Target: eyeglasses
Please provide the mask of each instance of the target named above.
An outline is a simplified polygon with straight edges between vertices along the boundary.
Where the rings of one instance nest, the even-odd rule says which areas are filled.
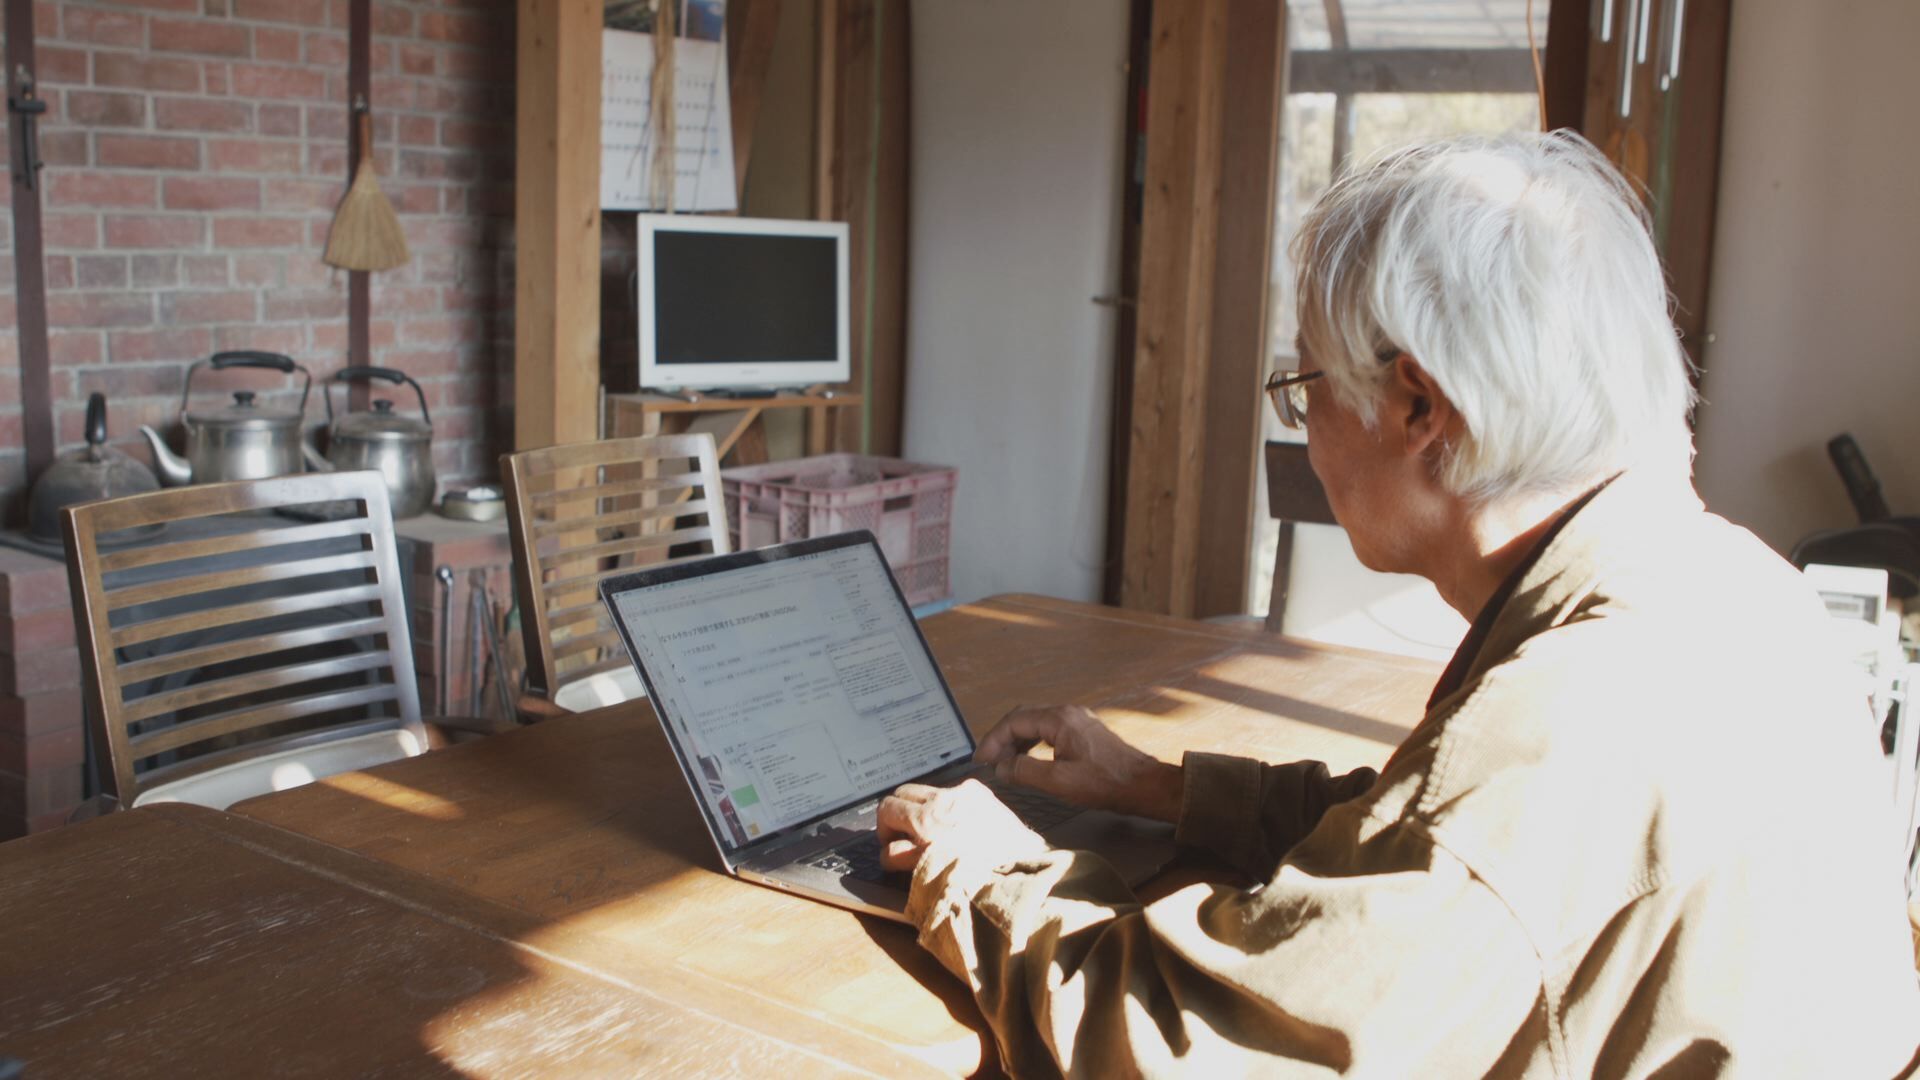
[[[1304,430],[1307,424],[1308,404],[1307,384],[1326,375],[1324,370],[1301,372],[1296,369],[1278,369],[1271,375],[1264,386],[1264,390],[1278,418],[1285,427],[1295,430]],[[1393,362],[1402,352],[1398,347],[1389,346],[1376,353],[1376,360],[1383,364]]]

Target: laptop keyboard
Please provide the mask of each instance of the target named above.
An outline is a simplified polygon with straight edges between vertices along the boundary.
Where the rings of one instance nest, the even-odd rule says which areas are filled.
[[[810,860],[809,865],[835,874],[860,880],[894,884],[904,891],[911,880],[906,873],[886,870],[881,867],[879,842],[876,832],[865,832],[854,839]],[[1080,808],[1033,789],[1004,785],[988,780],[983,780],[999,799],[1027,826],[1037,832],[1044,832],[1081,812]]]

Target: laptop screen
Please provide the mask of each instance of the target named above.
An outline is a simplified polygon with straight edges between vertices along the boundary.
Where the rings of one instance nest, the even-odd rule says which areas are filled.
[[[971,754],[974,744],[875,545],[866,533],[732,555],[609,581],[605,591],[681,761],[724,848],[731,853],[792,826],[852,805]]]

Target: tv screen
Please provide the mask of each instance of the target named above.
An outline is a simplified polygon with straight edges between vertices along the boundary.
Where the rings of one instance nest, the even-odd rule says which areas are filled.
[[[638,234],[641,384],[658,388],[780,387],[844,381],[849,377],[847,311],[846,226],[842,223],[655,215],[642,215]]]

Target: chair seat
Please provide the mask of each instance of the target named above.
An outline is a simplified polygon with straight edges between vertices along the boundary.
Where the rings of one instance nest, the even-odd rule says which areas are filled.
[[[578,713],[646,697],[645,689],[637,672],[630,666],[596,674],[567,683],[554,693],[552,700],[554,705],[568,712]]]
[[[167,802],[189,803],[222,810],[239,801],[255,796],[297,787],[331,775],[361,769],[423,753],[426,748],[412,731],[398,728],[348,737],[261,756],[143,789],[132,805],[138,806]]]

